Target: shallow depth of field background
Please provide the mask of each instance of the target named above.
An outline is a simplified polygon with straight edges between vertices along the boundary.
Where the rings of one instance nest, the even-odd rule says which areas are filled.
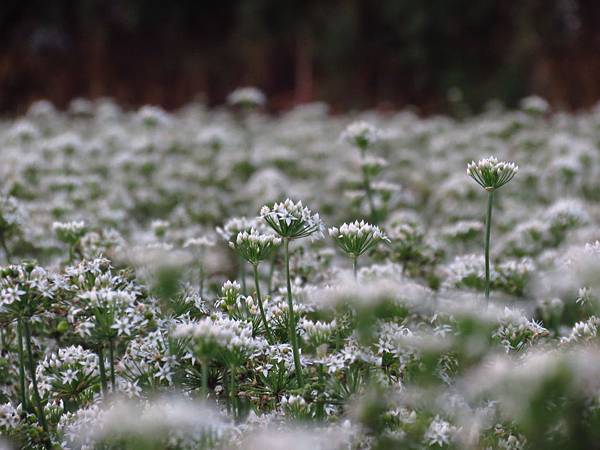
[[[600,0],[465,0],[201,1],[0,0],[0,448],[39,450],[389,450],[600,450]]]
[[[108,95],[124,105],[156,104],[171,110],[199,97],[213,105],[223,103],[226,95],[239,85],[256,85],[266,92],[271,110],[283,110],[299,102],[321,99],[333,105],[334,111],[377,107],[383,109],[413,105],[420,113],[464,113],[478,110],[493,98],[513,107],[525,95],[536,94],[548,99],[554,107],[573,109],[592,106],[600,97],[600,3],[594,0],[522,0],[518,1],[472,0],[377,0],[304,1],[300,0],[248,0],[225,2],[138,0],[109,1],[93,0],[55,0],[51,1],[3,0],[0,5],[0,113],[23,112],[32,101],[45,97],[63,108],[74,97],[95,98]]]

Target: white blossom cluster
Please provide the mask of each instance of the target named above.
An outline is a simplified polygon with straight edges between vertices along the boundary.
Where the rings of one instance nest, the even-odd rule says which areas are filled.
[[[346,253],[354,257],[358,257],[366,252],[382,241],[386,242],[390,242],[389,238],[383,233],[379,227],[372,225],[362,220],[349,223],[345,223],[339,227],[333,227],[329,228],[329,234],[336,242],[341,249]]]
[[[382,133],[373,125],[364,121],[350,123],[340,135],[340,140],[346,142],[363,150],[380,141]]]
[[[491,110],[457,121],[445,116],[421,117],[409,111],[382,114],[376,111],[330,115],[325,104],[310,104],[273,116],[260,107],[267,101],[258,91],[243,88],[230,96],[229,108],[211,109],[199,101],[170,112],[151,105],[130,111],[107,99],[73,101],[65,112],[44,101],[34,103],[24,116],[0,120],[0,143],[2,150],[0,208],[0,435],[13,447],[82,449],[147,447],[178,449],[314,449],[444,448],[463,449],[586,448],[597,440],[599,402],[600,200],[600,109],[562,114],[539,98],[525,99],[518,110]],[[480,153],[496,155],[468,165],[468,174],[491,193],[510,181],[511,187],[493,195],[490,300],[486,306],[484,243],[487,220],[480,189],[463,175],[465,162]],[[361,260],[353,277],[335,248]],[[323,236],[325,220],[332,224],[330,241],[302,239]]]
[[[256,264],[270,256],[274,249],[281,244],[281,238],[271,233],[260,234],[253,227],[248,231],[243,231],[238,233],[234,241],[229,242],[230,247],[238,251],[245,260],[252,264]]]
[[[295,203],[288,198],[284,201],[270,206],[266,205],[261,208],[260,215],[275,232],[280,236],[284,238],[293,239],[309,236],[314,236],[323,237],[325,226],[318,213],[313,213],[299,201]]]
[[[227,350],[251,350],[261,348],[262,342],[253,338],[251,328],[239,321],[227,318],[215,319],[208,317],[197,322],[191,322],[178,325],[173,334],[176,337],[182,338],[189,337],[205,346],[214,345]]]
[[[57,400],[60,400],[62,395],[66,398],[77,395],[83,392],[87,389],[92,389],[98,380],[98,356],[94,353],[88,350],[84,350],[81,346],[72,346],[61,348],[55,353],[51,354],[38,364],[36,371],[38,379],[39,387],[41,395],[47,395],[51,398],[58,396]]]
[[[467,174],[473,178],[480,186],[489,191],[493,191],[508,183],[515,176],[519,169],[516,163],[499,161],[496,157],[492,157],[482,159],[477,162],[473,161],[467,165]]]
[[[230,105],[241,106],[262,106],[266,102],[266,98],[264,94],[258,89],[254,87],[243,87],[235,90],[227,96],[227,100]]]

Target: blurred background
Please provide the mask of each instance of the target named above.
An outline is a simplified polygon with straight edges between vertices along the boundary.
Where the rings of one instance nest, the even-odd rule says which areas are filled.
[[[271,111],[283,110],[303,101],[320,100],[330,102],[334,111],[364,108],[393,109],[411,105],[422,114],[447,112],[458,103],[474,113],[494,98],[511,107],[522,97],[534,93],[547,99],[554,107],[572,109],[589,107],[600,99],[600,0],[346,0],[316,1],[306,0],[174,1],[156,0],[0,0],[0,114],[22,113],[34,100],[46,98],[63,108],[72,98],[110,96],[129,107],[152,103],[171,109],[198,98],[211,105],[220,104],[231,90],[242,85],[256,85],[267,94]]]

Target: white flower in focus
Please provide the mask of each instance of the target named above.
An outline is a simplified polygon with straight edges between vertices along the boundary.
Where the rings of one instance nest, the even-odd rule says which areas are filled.
[[[284,202],[276,203],[271,207],[265,206],[261,207],[260,215],[267,223],[279,236],[290,240],[297,239],[313,235],[319,237],[324,237],[323,233],[325,226],[318,213],[313,214],[308,208],[303,206],[301,201],[295,203],[288,198]]]
[[[344,223],[340,228],[335,227],[329,228],[329,234],[335,241],[338,246],[346,253],[354,258],[358,257],[377,245],[380,241],[390,242],[389,238],[376,226],[369,224],[364,221],[357,221],[349,223]]]
[[[247,261],[251,264],[255,265],[269,257],[273,251],[281,242],[282,239],[273,234],[260,234],[254,228],[249,231],[243,231],[237,234],[235,241],[229,242],[229,246],[234,249]]]
[[[467,165],[467,174],[473,178],[481,187],[488,191],[493,191],[501,187],[511,181],[518,171],[519,167],[514,162],[504,162],[498,161],[496,157],[492,157],[482,159],[477,162],[473,161]]]

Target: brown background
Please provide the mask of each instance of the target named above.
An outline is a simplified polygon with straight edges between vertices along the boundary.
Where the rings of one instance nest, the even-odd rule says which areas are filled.
[[[172,109],[200,96],[210,104],[219,104],[232,89],[240,85],[257,85],[269,95],[271,110],[281,110],[299,102],[320,99],[330,102],[336,111],[366,107],[395,108],[414,105],[423,113],[452,112],[457,105],[448,100],[449,89],[456,87],[463,91],[462,110],[478,111],[489,99],[496,98],[511,106],[528,93],[543,95],[557,107],[573,109],[592,106],[600,97],[600,1],[586,0],[365,0],[303,1],[299,0],[191,1],[139,0],[117,1],[85,0],[0,0],[0,114],[21,113],[34,99],[47,98],[63,108],[72,98],[112,96],[125,105],[156,104]]]

